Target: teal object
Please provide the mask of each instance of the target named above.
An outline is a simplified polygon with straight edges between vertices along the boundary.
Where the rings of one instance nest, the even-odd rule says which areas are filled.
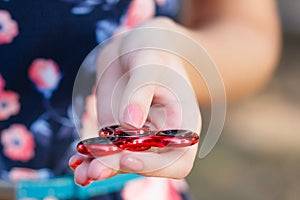
[[[68,199],[75,198],[85,200],[83,199],[88,199],[91,197],[120,191],[128,181],[141,177],[140,175],[132,174],[122,174],[108,179],[96,181],[85,187],[80,186],[74,183],[73,176],[66,176],[54,178],[47,179],[31,180],[24,180],[17,183],[15,190],[15,195],[16,199],[29,198],[42,199],[46,197],[55,197],[59,199]]]
[[[76,198],[82,199],[86,199],[89,197],[94,196],[107,194],[115,192],[120,191],[128,181],[134,179],[142,177],[140,175],[132,174],[120,174],[120,175],[107,179],[100,181],[96,181],[85,187],[79,186],[77,186]]]

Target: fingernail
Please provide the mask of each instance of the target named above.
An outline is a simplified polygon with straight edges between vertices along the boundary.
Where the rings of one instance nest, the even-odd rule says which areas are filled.
[[[130,104],[132,105],[128,105],[124,112],[124,123],[125,123],[131,126],[138,128],[142,126],[143,125],[143,121],[144,115],[142,110],[139,105]]]
[[[126,158],[122,158],[120,162],[121,162],[122,170],[126,171],[135,172],[141,172],[143,170],[144,166],[143,162],[140,160],[136,158],[132,157],[124,157]]]
[[[79,184],[84,187],[88,185],[92,182],[94,181],[90,179],[88,179],[85,183]]]
[[[79,159],[69,165],[69,167],[73,170],[74,170],[84,161],[81,159]]]

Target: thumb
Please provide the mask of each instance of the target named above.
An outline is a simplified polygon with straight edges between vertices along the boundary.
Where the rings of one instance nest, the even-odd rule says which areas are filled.
[[[147,118],[152,101],[154,93],[155,87],[156,87],[153,80],[149,80],[151,79],[151,73],[143,67],[139,68],[135,68],[130,71],[130,77],[128,82],[123,93],[120,108],[119,116],[119,120],[122,126],[130,128],[130,127],[141,128],[144,124]]]
[[[141,128],[144,124],[147,118],[152,100],[153,96],[154,86],[152,85],[141,86],[137,89],[134,91],[131,88],[136,84],[130,83],[129,87],[126,88],[127,91],[124,92],[121,108],[120,119],[119,119],[122,126],[130,128],[130,127]]]

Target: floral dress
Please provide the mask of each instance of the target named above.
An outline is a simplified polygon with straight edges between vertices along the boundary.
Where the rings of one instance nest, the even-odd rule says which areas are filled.
[[[60,0],[32,0],[28,1],[12,0],[0,0],[0,180],[14,180],[52,178],[71,173],[68,166],[68,158],[75,153],[75,145],[79,139],[78,133],[75,127],[71,108],[72,88],[77,72],[83,60],[96,45],[113,35],[118,28],[132,28],[157,15],[162,15],[172,17],[178,12],[178,2],[171,0]],[[156,189],[159,184],[165,185],[158,190],[164,189],[165,197],[149,197],[149,199],[182,199],[183,196],[170,191],[186,188],[184,184],[162,179],[149,178],[130,180],[123,190],[108,194],[97,195],[99,199],[136,199],[133,197],[144,194],[135,194],[134,190],[146,185],[149,193],[153,193],[152,188]],[[82,119],[88,127],[88,116],[84,114]],[[89,69],[87,73],[94,75],[95,71]],[[141,196],[139,199],[146,199]]]

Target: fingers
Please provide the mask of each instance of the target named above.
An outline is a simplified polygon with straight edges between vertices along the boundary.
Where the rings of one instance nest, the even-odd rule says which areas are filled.
[[[133,78],[131,78],[123,94],[122,100],[120,106],[120,110],[119,119],[122,126],[126,128],[126,127],[131,128],[129,127],[141,128],[144,124],[148,115],[149,110],[152,100],[154,88],[155,86],[150,85],[148,86],[139,86],[139,88],[134,88],[137,87],[136,80]]]
[[[170,149],[153,149],[150,151],[135,152],[129,151],[125,151],[113,155],[101,157],[97,158],[98,161],[104,165],[114,170],[114,172],[123,173],[135,173],[147,176],[167,177],[172,178],[183,178],[189,173],[192,168],[195,157],[197,150],[197,145],[192,145],[194,146],[184,148]]]
[[[98,124],[100,128],[111,125],[114,125],[118,123],[118,109],[119,101],[123,92],[125,86],[127,82],[127,77],[123,76],[126,71],[123,68],[120,63],[120,57],[119,52],[120,44],[122,39],[122,35],[116,35],[108,41],[105,45],[101,46],[100,52],[97,59],[97,75],[96,90],[97,106],[97,110]]]
[[[161,87],[157,87],[155,91],[155,93],[149,115],[150,115],[151,122],[158,130],[175,129],[181,129],[182,119],[181,115],[182,111],[182,107],[178,99],[174,93],[169,89],[171,88]]]
[[[101,180],[115,176],[117,173],[117,171],[113,169],[106,166],[98,160],[97,159],[93,159],[90,163],[88,167],[87,174],[88,178],[92,180]]]
[[[90,160],[86,159],[84,159],[82,163],[78,166],[75,168],[74,173],[74,179],[76,183],[82,186],[84,186],[88,185],[92,181],[87,175],[88,163],[89,165]]]
[[[151,119],[151,124],[161,129],[166,128],[181,128],[188,129],[199,132],[199,121],[200,115],[196,98],[192,86],[184,69],[181,59],[177,56],[165,51],[147,49],[145,50],[137,50],[120,58],[120,62],[127,71],[129,79],[128,83],[125,88],[120,102],[119,117],[119,121],[124,127],[131,126],[139,128],[145,123],[146,119]]]
[[[189,173],[191,171],[197,150],[197,145],[193,145],[195,146],[189,147],[176,149],[165,153],[162,153],[162,159],[156,161],[161,164],[157,170],[151,171],[151,169],[154,169],[153,161],[151,161],[151,157],[147,157],[143,158],[144,165],[148,167],[149,171],[145,170],[144,175],[145,176],[165,177],[174,178],[182,178],[186,177]]]
[[[74,170],[74,178],[76,183],[84,186],[88,185],[92,181],[105,179],[116,175],[119,173],[137,173],[146,176],[166,177],[173,178],[184,178],[191,170],[197,149],[197,145],[195,145],[191,147],[172,149],[152,149],[152,151],[135,152],[127,151],[107,156],[97,158],[87,157],[79,155],[75,155],[70,158],[69,163],[70,167]]]
[[[121,78],[123,73],[117,68],[119,67],[117,63],[112,63],[106,70],[101,77],[99,77],[97,84],[96,92],[97,104],[97,108],[98,124],[101,128],[106,126],[118,124],[118,119],[117,115],[119,107],[119,102],[117,102],[117,99],[120,99],[124,89],[125,85],[124,81],[127,81]]]
[[[130,77],[128,82],[123,91],[121,101],[115,105],[119,107],[119,121],[123,127],[132,127],[141,128],[147,119],[151,119],[151,124],[160,129],[177,129],[179,128],[192,130],[198,132],[199,130],[201,118],[197,102],[191,86],[186,80],[186,78],[182,76],[175,71],[163,66],[152,64],[154,65],[143,65],[130,70]],[[168,74],[168,78],[164,78],[164,74]]]
[[[79,155],[75,155],[70,158],[69,163],[70,168],[74,170],[74,179],[76,183],[82,186],[85,186],[91,183],[92,181],[101,180],[115,176],[117,173],[117,171],[113,169],[106,166],[98,160],[90,157],[86,157]]]
[[[165,107],[167,116],[172,109],[175,114],[177,109],[174,106],[178,101],[172,92],[172,91],[165,90],[163,95],[161,88],[167,88],[167,84],[162,81],[166,72],[168,68],[160,65],[154,64],[148,64],[146,65],[138,65],[131,68],[128,72],[129,79],[127,84],[123,91],[122,98],[120,102],[119,117],[120,124],[124,127],[131,127],[140,128],[144,125],[150,111],[152,109],[152,114],[157,113],[159,107]],[[135,61],[134,64],[135,64],[140,61]],[[171,115],[170,118],[175,116]]]
[[[164,177],[175,178],[183,178],[188,175],[192,168],[194,159],[195,159],[195,155],[197,151],[197,145],[191,147],[185,148],[176,149],[161,153],[157,152],[147,152],[135,153],[131,152],[123,155],[120,159],[120,170],[129,173],[137,173],[146,176]]]

